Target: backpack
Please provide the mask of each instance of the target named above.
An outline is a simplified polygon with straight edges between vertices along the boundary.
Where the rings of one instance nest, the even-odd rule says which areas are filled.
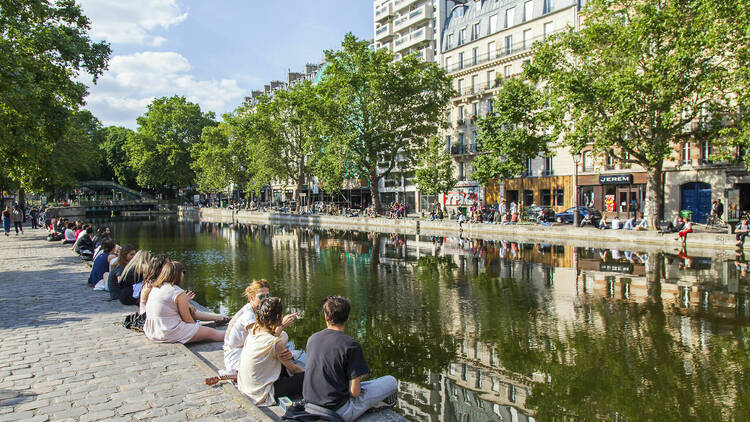
[[[135,311],[135,313],[127,315],[123,323],[123,327],[139,332],[143,332],[143,328],[146,318],[145,311],[142,315]]]
[[[305,403],[303,399],[302,401],[295,402],[290,406],[287,409],[281,420],[286,421],[317,422],[315,421],[344,422],[343,418],[335,412],[327,408],[315,405],[311,403]]]

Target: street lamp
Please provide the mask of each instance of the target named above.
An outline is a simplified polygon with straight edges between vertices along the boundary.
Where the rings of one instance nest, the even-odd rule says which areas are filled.
[[[581,152],[576,152],[573,156],[573,161],[575,161],[575,165],[573,169],[573,193],[574,201],[573,222],[573,226],[578,227],[578,216],[579,212],[578,207],[578,163],[581,159]]]
[[[406,210],[406,202],[405,182],[406,178],[405,176],[406,164],[403,160],[400,164],[402,183],[402,202],[404,205]]]

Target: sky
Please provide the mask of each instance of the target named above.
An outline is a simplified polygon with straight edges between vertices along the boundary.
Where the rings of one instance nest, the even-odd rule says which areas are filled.
[[[111,44],[112,51],[109,68],[96,84],[84,79],[90,91],[86,107],[107,126],[114,125],[137,128],[136,118],[144,113],[148,104],[156,97],[180,95],[200,105],[203,111],[213,111],[219,116],[235,109],[252,90],[261,88],[271,80],[285,80],[288,70],[304,71],[304,64],[319,62],[323,57],[324,50],[337,48],[348,31],[363,39],[373,38],[373,0],[77,0],[92,23],[90,34],[93,41],[105,40]]]

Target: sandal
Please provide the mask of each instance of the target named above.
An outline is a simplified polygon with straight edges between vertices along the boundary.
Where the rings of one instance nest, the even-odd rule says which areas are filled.
[[[215,325],[219,326],[228,324],[230,322],[231,318],[227,317],[223,317],[222,319],[215,321]]]

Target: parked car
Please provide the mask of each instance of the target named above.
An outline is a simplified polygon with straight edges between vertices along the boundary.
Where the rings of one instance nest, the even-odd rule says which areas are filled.
[[[555,219],[555,212],[553,208],[546,206],[531,206],[524,208],[523,216],[525,221],[550,222]]]
[[[584,206],[578,206],[579,218],[579,224],[587,215],[591,214],[590,221],[594,226],[598,226],[599,222],[602,217],[600,212],[596,209]],[[574,219],[574,213],[575,207],[572,207],[564,211],[555,215],[555,220],[559,223],[573,223]]]

